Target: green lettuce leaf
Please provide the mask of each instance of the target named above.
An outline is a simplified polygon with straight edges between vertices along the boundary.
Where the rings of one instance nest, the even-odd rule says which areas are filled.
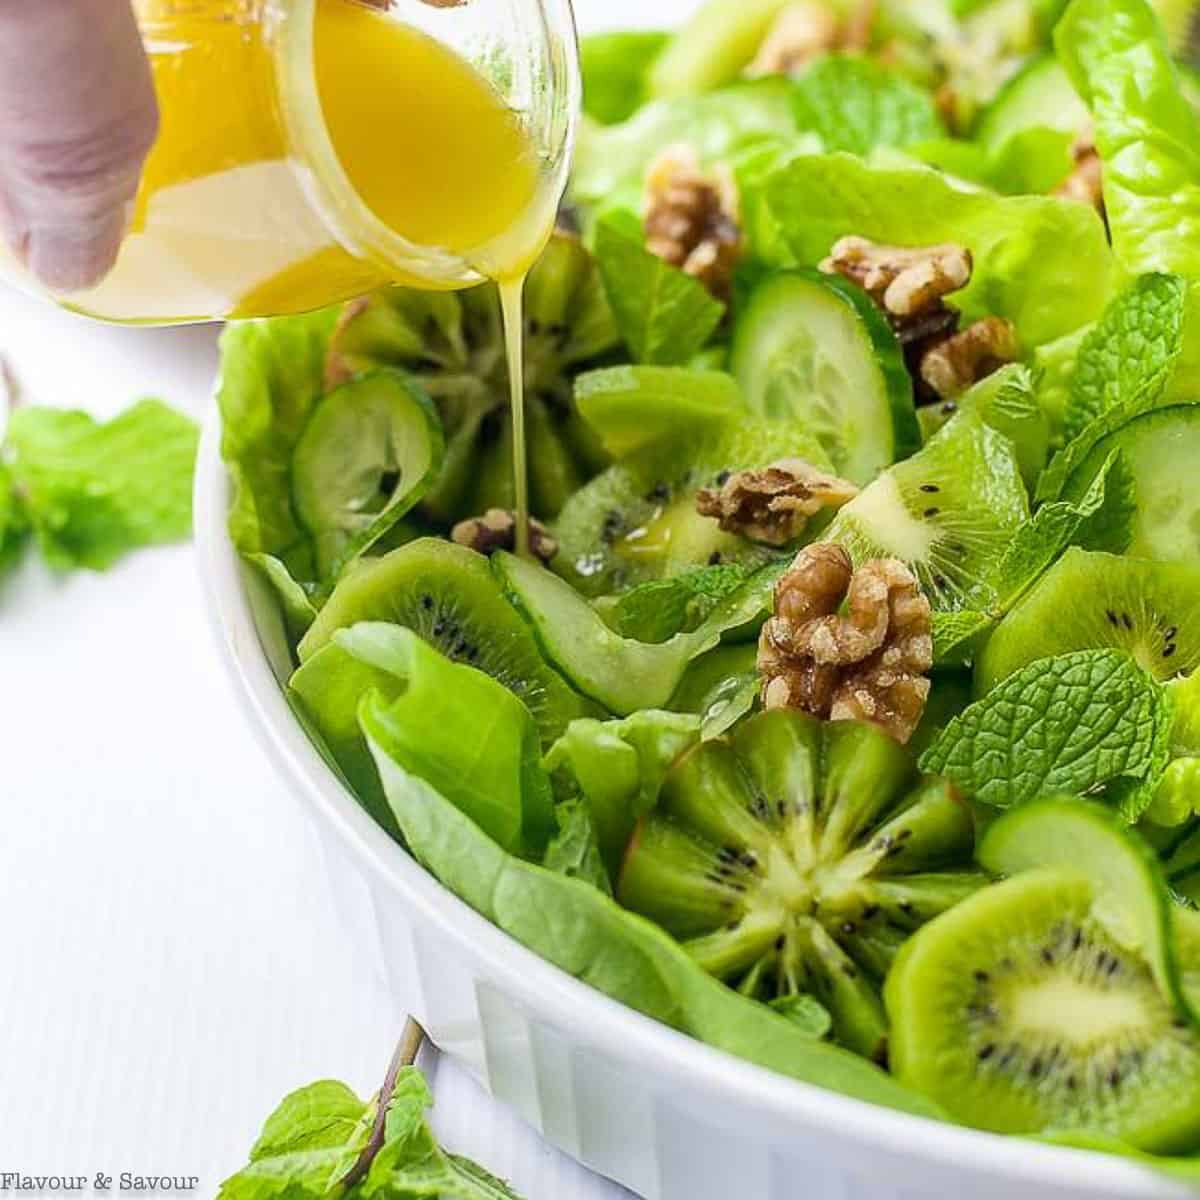
[[[905,1111],[937,1116],[938,1108],[859,1056],[819,1041],[820,1026],[809,1028],[733,991],[705,973],[680,946],[655,925],[627,911],[592,886],[507,855],[452,804],[422,780],[406,772],[389,753],[387,724],[379,720],[381,703],[368,696],[360,715],[389,797],[413,854],[452,892],[508,934],[552,964],[620,1002],[712,1046],[782,1074],[858,1098]]]
[[[972,250],[976,267],[970,285],[954,297],[967,320],[990,314],[1011,318],[1027,351],[1061,336],[1098,317],[1110,295],[1112,267],[1103,224],[1088,207],[1039,196],[1006,197],[958,186],[938,172],[924,167],[874,165],[843,153],[796,158],[774,175],[766,187],[773,211],[800,264],[819,264],[839,238],[850,233],[891,244],[926,245],[948,241],[959,242]]]
[[[411,630],[391,624],[364,623],[334,634],[335,643],[363,664],[392,676],[397,683],[382,692],[374,691],[378,727],[386,733],[390,750],[404,766],[436,787],[506,849],[542,855],[555,826],[549,780],[540,765],[541,751],[537,726],[527,708],[507,688],[476,669],[446,659]],[[346,687],[347,701],[355,689]]]
[[[796,140],[796,126],[792,108],[792,84],[784,77],[769,77],[697,96],[655,101],[641,108],[629,121],[610,127],[590,126],[580,132],[570,192],[578,202],[638,209],[644,174],[651,161],[667,146],[684,141],[694,148],[704,164],[727,160],[756,144],[779,139]],[[810,150],[819,147],[815,139],[809,139]]]
[[[670,34],[656,31],[637,31],[595,34],[582,38],[580,46],[584,87],[583,107],[586,114],[603,125],[617,124],[631,117],[648,98],[648,74],[651,67],[670,39]]]
[[[403,694],[404,682],[389,670],[381,669],[360,658],[335,640],[330,642],[309,658],[295,671],[288,683],[288,693],[294,709],[316,745],[339,773],[350,790],[374,820],[395,837],[399,830],[383,792],[373,761],[359,727],[357,716],[360,701],[369,691],[378,690],[390,701]]]
[[[0,544],[17,541],[26,522],[33,530],[49,564],[60,569],[82,567],[101,571],[135,548],[188,539],[191,531],[191,495],[199,431],[192,420],[157,400],[147,398],[103,425],[84,412],[25,406],[11,413],[4,450],[8,486],[0,485]]]
[[[842,151],[865,156],[879,146],[901,148],[939,136],[945,131],[929,93],[913,85],[896,73],[862,57],[828,55],[815,61],[796,80],[792,104],[799,130],[818,134],[827,152]]]
[[[30,529],[23,501],[9,470],[0,458],[0,575],[13,566],[19,558]]]
[[[1052,191],[1069,173],[1072,167],[1071,148],[1076,136],[1066,130],[1037,126],[1017,131],[996,146],[953,138],[939,138],[911,145],[906,149],[911,156],[952,176],[1009,195],[1029,194],[1043,195]]]
[[[1127,272],[1169,271],[1200,279],[1200,129],[1196,114],[1181,90],[1179,73],[1170,56],[1165,33],[1151,5],[1144,0],[1073,0],[1055,31],[1057,55],[1093,114],[1096,144],[1104,163],[1104,198],[1114,253]]]
[[[1183,348],[1184,321],[1188,300],[1187,282],[1175,275],[1153,273],[1140,276],[1130,287],[1118,295],[1083,340],[1079,348],[1064,417],[1066,438],[1074,438],[1093,420],[1129,399],[1140,397],[1150,401],[1164,392]]]
[[[612,312],[620,334],[636,363],[679,366],[688,362],[707,342],[723,318],[726,306],[712,297],[700,281],[660,259],[644,247],[639,226],[630,233],[612,217],[600,222],[595,233],[594,251]]]
[[[613,877],[637,821],[653,808],[666,773],[677,758],[700,740],[699,716],[646,709],[620,721],[585,719],[573,721],[563,736],[550,748],[542,762],[560,795],[580,796],[586,801],[603,858]]]
[[[1054,792],[1084,794],[1112,784],[1154,785],[1169,759],[1173,710],[1162,688],[1122,651],[1089,650],[1038,660],[1014,673],[952,720],[920,760],[922,770],[946,776],[979,802],[998,808],[1006,808]],[[1134,820],[1152,797],[1144,794],[1122,794],[1123,814]]]
[[[555,814],[558,824],[558,832],[550,842],[543,860],[543,866],[548,870],[568,877],[581,879],[610,895],[612,890],[611,881],[600,850],[591,808],[585,799],[578,796],[556,804]]]
[[[292,454],[322,393],[327,346],[339,313],[335,308],[301,316],[229,324],[222,337],[222,373],[218,399],[222,420],[222,453],[234,487],[229,525],[234,544],[244,554],[267,554],[279,560],[294,580],[315,581],[318,575],[312,542],[294,509],[290,485]]]

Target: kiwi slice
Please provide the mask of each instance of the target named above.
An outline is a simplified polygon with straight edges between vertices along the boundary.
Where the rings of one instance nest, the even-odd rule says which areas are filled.
[[[1148,964],[1136,951],[1120,945],[1096,913],[1097,894],[1091,879],[1069,868],[1035,868],[983,890],[927,925],[900,951],[884,992],[891,1025],[891,1069],[900,1081],[921,1090],[962,1122],[1006,1134],[1080,1130],[1116,1136],[1146,1151],[1190,1150],[1200,1136],[1200,1038],[1164,997]]]
[[[553,529],[561,547],[553,567],[585,596],[594,597],[619,592],[637,584],[670,577],[697,566],[735,564],[752,571],[777,557],[779,552],[720,529],[717,522],[696,512],[696,494],[701,488],[719,486],[732,471],[761,466],[788,457],[798,457],[829,470],[827,456],[812,436],[799,425],[739,415],[731,420],[705,422],[682,428],[673,438],[650,442],[595,478],[567,501]]]
[[[400,288],[386,289],[346,305],[327,354],[329,382],[336,383],[383,364],[408,371],[434,399],[446,432],[446,462],[435,484],[423,500],[422,510],[441,524],[497,507],[511,507],[511,428],[508,379],[499,302],[495,287],[488,285],[460,293],[426,293]],[[601,283],[589,253],[576,238],[556,233],[528,279],[525,295],[525,361],[528,416],[531,504],[538,516],[552,517],[572,491],[607,462],[596,438],[575,413],[570,380],[579,367],[616,348],[618,339]]]
[[[844,545],[856,563],[879,557],[895,557],[909,564],[934,608],[940,611],[988,607],[992,598],[988,579],[1016,530],[1029,518],[1028,499],[1010,440],[986,424],[977,412],[959,413],[916,454],[888,469],[837,514],[824,538]]]
[[[542,658],[529,628],[505,598],[484,556],[440,539],[422,538],[379,558],[361,561],[342,578],[298,647],[299,658],[304,664],[328,644],[337,630],[366,621],[391,622],[411,629],[451,660],[476,667],[506,686],[526,704],[537,722],[544,744],[556,739],[571,720],[587,714],[586,704]]]
[[[971,815],[947,783],[918,779],[907,751],[871,725],[847,722],[824,723],[793,710],[773,710],[749,718],[731,736],[705,742],[683,757],[666,777],[657,810],[637,827],[626,853],[616,892],[622,904],[653,919],[679,939],[704,969],[766,1003],[810,993],[830,1010],[837,1039],[860,1054],[882,1059],[887,1026],[878,989],[901,944],[923,923],[979,888],[983,878],[970,868],[974,837]]]
[[[443,443],[441,424],[431,402],[411,380],[398,371],[384,369],[367,373],[325,395],[315,408],[292,454],[292,492],[298,517],[312,535],[320,578],[333,580],[346,562],[376,543],[421,499],[442,467]]]
[[[1083,649],[1116,648],[1127,652],[1160,681],[1191,672],[1200,664],[1200,565],[1158,562],[1070,548],[996,627],[976,661],[975,685],[980,695],[1032,660]]]
[[[1121,451],[1121,465],[1132,486],[1134,505],[1131,541],[1124,549],[1131,555],[1153,559],[1200,561],[1200,498],[1192,481],[1196,462],[1200,460],[1200,404],[1180,404],[1139,415],[1099,439],[1070,476],[1063,490],[1064,499],[1077,500],[1084,495],[1114,449]],[[1088,429],[1079,438],[1088,439]]]

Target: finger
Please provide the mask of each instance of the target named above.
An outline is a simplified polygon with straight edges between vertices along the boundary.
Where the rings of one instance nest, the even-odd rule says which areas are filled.
[[[157,111],[152,79],[129,0],[0,0],[0,231],[34,275],[55,291],[76,291],[99,282],[115,262],[144,161],[157,132]]]

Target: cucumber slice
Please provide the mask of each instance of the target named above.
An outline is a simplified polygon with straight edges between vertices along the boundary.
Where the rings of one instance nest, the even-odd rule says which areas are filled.
[[[976,137],[988,151],[998,150],[1012,137],[1033,128],[1047,128],[1075,135],[1086,127],[1090,119],[1089,111],[1071,83],[1065,71],[1053,54],[1045,54],[1032,60],[1007,82],[980,117]]]
[[[1161,865],[1146,843],[1100,804],[1069,796],[1034,801],[1017,807],[993,823],[980,842],[977,857],[986,870],[1007,876],[1035,868],[1062,868],[1087,876],[1094,889],[1093,914],[1116,943],[1146,962],[1163,997],[1195,1024],[1199,1018],[1182,988],[1173,925],[1173,905]]]
[[[662,643],[646,643],[623,637],[608,627],[593,607],[572,586],[539,565],[502,552],[492,557],[492,565],[508,596],[529,623],[544,654],[581,692],[618,715],[667,706],[691,661],[719,644],[723,633],[762,617],[770,608],[774,584],[782,568],[766,567],[720,604],[695,631],[680,633]]]
[[[652,98],[667,98],[709,91],[737,78],[754,57],[778,16],[792,0],[707,0],[660,55],[650,71],[649,91]]]
[[[731,366],[752,410],[770,418],[793,420],[813,433],[827,451],[837,473],[855,483],[867,484],[884,468],[920,447],[921,438],[914,408],[912,384],[899,343],[883,316],[864,291],[842,279],[806,269],[773,274],[756,288],[735,330]]]
[[[321,578],[334,582],[344,566],[373,545],[422,498],[440,472],[444,451],[442,428],[435,407],[415,383],[397,370],[383,369],[359,377],[328,394],[314,410],[292,456],[292,491],[298,517],[313,536]]]
[[[607,453],[619,459],[665,438],[677,438],[681,430],[728,420],[745,410],[744,400],[734,379],[724,372],[677,367],[623,366],[583,373],[576,381],[575,396],[578,411],[598,435]]]
[[[1125,552],[1132,556],[1162,560],[1200,560],[1200,495],[1194,485],[1196,464],[1200,461],[1200,404],[1188,404],[1159,409],[1134,418],[1101,439],[1073,473],[1064,489],[1065,499],[1080,500],[1115,448],[1121,450],[1121,464],[1132,480],[1136,507],[1131,541]]]

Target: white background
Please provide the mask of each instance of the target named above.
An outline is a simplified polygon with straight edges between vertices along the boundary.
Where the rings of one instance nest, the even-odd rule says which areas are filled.
[[[0,587],[0,1172],[118,1174],[122,1171],[199,1176],[201,1196],[214,1196],[221,1179],[240,1165],[265,1116],[286,1091],[321,1077],[342,1078],[366,1095],[378,1085],[399,1030],[370,969],[340,937],[316,846],[301,812],[247,730],[214,652],[189,546],[138,553],[107,575],[52,578],[32,561]],[[206,413],[216,361],[213,330],[135,331],[94,326],[9,292],[0,292],[0,350],[16,370],[28,399],[111,415],[140,395],[155,394],[200,418]],[[457,1070],[438,1068],[439,1129],[450,1144],[512,1178],[531,1200],[588,1200],[624,1195],[546,1150],[513,1117],[483,1099]],[[651,11],[634,0],[576,0],[583,28],[671,23],[693,7],[691,0],[660,0]]]

